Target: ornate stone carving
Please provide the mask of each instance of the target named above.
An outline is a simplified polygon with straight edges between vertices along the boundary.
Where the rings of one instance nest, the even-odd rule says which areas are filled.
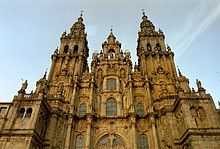
[[[25,80],[22,84],[21,89],[17,92],[20,94],[25,94],[26,92],[26,91],[28,84],[27,80]]]

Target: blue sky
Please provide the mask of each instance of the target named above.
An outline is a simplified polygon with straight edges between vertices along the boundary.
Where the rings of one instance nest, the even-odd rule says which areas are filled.
[[[0,7],[0,71],[0,101],[11,101],[13,97],[17,92],[20,87],[22,79],[27,79],[29,83],[28,91],[33,90],[36,82],[43,74],[46,69],[50,67],[51,62],[50,57],[56,47],[59,46],[59,39],[62,32],[69,29],[80,14],[80,10],[85,10],[84,15],[88,37],[90,52],[90,59],[93,52],[101,49],[101,45],[107,36],[112,25],[114,33],[122,44],[122,49],[127,49],[132,53],[133,63],[136,61],[136,47],[137,33],[139,29],[139,24],[141,20],[141,9],[145,9],[148,16],[157,28],[161,28],[164,32],[166,36],[166,41],[172,48],[175,53],[175,61],[182,71],[190,80],[191,87],[195,87],[195,79],[200,79],[207,90],[213,97],[216,103],[220,96],[220,68],[219,64],[220,50],[220,40],[219,36],[220,32],[220,0],[187,0],[183,1],[171,0],[140,0],[136,1],[130,0],[113,0],[109,1],[105,0],[67,0],[63,1],[57,0],[40,0],[36,1],[24,0],[0,0]]]

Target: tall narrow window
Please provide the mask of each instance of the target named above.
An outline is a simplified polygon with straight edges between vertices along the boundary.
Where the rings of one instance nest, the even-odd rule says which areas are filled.
[[[81,103],[79,107],[79,116],[82,117],[86,114],[86,103]]]
[[[111,98],[107,100],[106,105],[106,115],[109,116],[115,116],[117,113],[117,104],[115,99],[113,98]]]
[[[32,108],[28,108],[26,113],[26,117],[31,117],[32,112]]]
[[[74,48],[73,53],[76,54],[78,53],[78,45],[75,45]]]
[[[75,147],[76,145],[75,149],[83,149],[84,147],[85,139],[84,141],[84,136],[82,135],[78,135],[76,138],[76,140]]]
[[[144,134],[139,134],[137,140],[137,149],[149,149],[148,140],[147,136]]]
[[[18,113],[18,117],[23,118],[25,113],[25,108],[21,108]]]
[[[116,90],[116,79],[112,78],[108,79],[107,80],[107,90]]]
[[[144,105],[141,103],[137,103],[135,106],[135,111],[138,116],[144,116]]]
[[[161,49],[161,47],[159,43],[156,44],[156,49],[160,51]]]
[[[151,51],[151,46],[149,42],[147,45],[147,50],[150,51]]]
[[[69,47],[68,45],[65,45],[64,49],[64,53],[68,53]]]
[[[115,58],[115,53],[114,49],[110,49],[108,52],[108,59],[112,59]]]

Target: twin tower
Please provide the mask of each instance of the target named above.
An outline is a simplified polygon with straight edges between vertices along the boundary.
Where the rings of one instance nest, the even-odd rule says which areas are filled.
[[[179,70],[177,71],[174,61],[174,54],[169,46],[165,45],[165,35],[161,30],[157,31],[152,23],[144,13],[141,21],[138,36],[137,52],[138,60],[138,64],[132,65],[131,56],[129,52],[124,52],[121,48],[121,44],[111,31],[107,39],[102,45],[102,50],[98,53],[93,54],[90,71],[87,60],[89,55],[88,43],[82,16],[81,15],[71,28],[69,33],[64,32],[61,37],[61,44],[52,55],[52,62],[49,74],[45,74],[36,84],[36,89],[30,93],[26,93],[26,89],[28,85],[27,81],[23,82],[22,86],[11,103],[0,103],[0,149],[219,149],[220,145],[220,111],[216,109],[212,98],[202,86],[201,81],[197,80],[197,89],[191,89],[188,80]]]

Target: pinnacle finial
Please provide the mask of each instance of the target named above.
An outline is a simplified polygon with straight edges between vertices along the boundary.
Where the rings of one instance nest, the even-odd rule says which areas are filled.
[[[113,25],[111,25],[110,30],[111,34],[113,31]]]
[[[177,66],[178,70],[179,77],[180,76],[182,76],[182,74],[179,68],[179,66]]]
[[[47,73],[47,68],[46,68],[43,78],[44,79],[46,79]]]
[[[143,16],[146,16],[145,11],[145,9],[141,9],[142,11]]]
[[[84,10],[81,10],[80,13],[80,17],[83,17]]]
[[[113,39],[114,41],[115,37],[113,33],[113,26],[111,24],[110,33],[108,37],[108,39]]]

